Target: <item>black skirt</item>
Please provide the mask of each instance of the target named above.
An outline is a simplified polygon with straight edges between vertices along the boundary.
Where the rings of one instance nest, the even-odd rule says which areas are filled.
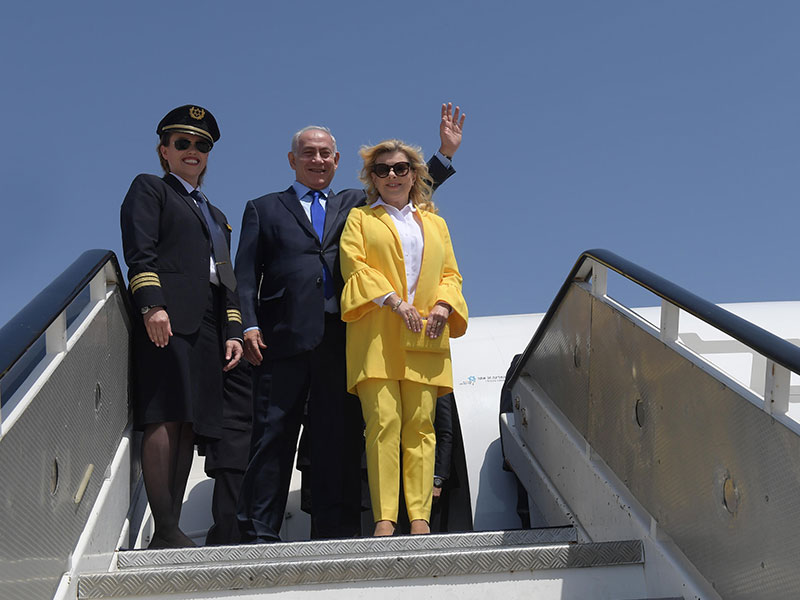
[[[134,426],[141,430],[148,424],[171,422],[192,423],[194,432],[199,436],[210,438],[219,438],[222,431],[223,409],[223,382],[224,350],[219,317],[221,313],[221,294],[216,286],[210,285],[206,311],[200,327],[197,331],[189,335],[174,333],[165,348],[158,348],[150,341],[140,316],[134,331],[133,354],[134,397]]]

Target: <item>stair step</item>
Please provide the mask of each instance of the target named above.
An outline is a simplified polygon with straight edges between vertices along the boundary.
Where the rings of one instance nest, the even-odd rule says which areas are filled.
[[[399,580],[529,572],[540,570],[637,565],[643,564],[645,554],[640,540],[579,544],[570,542],[438,548],[408,548],[421,543],[420,538],[448,537],[473,534],[450,534],[446,536],[414,536],[378,539],[362,554],[297,556],[251,559],[246,563],[233,563],[228,559],[221,563],[174,564],[127,569],[114,572],[80,576],[78,599],[107,598],[142,595],[154,596],[166,594],[236,590],[274,589],[289,586],[320,584],[327,586],[345,583],[387,580]],[[241,551],[243,547],[239,546],[228,550]],[[347,540],[351,544],[367,540]]]
[[[202,547],[161,550],[124,551],[118,554],[117,568],[121,570],[209,563],[223,564],[294,558],[339,557],[389,552],[439,550],[450,550],[543,544],[577,543],[577,533],[573,527],[550,528],[429,535],[423,536],[396,536],[388,538],[361,538],[322,540],[303,542]]]

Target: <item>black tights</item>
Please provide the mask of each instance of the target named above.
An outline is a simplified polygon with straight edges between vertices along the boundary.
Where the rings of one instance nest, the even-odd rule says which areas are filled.
[[[145,425],[141,451],[142,469],[148,499],[154,519],[155,529],[149,548],[161,548],[195,546],[194,542],[180,530],[179,525],[182,502],[193,458],[194,434],[191,423],[168,422]]]

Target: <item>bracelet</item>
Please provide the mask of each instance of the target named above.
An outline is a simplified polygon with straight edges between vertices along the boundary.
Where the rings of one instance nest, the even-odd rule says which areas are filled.
[[[402,298],[399,298],[397,302],[392,308],[392,312],[396,312],[399,307],[402,303],[403,302]]]
[[[439,301],[435,304],[446,308],[448,311],[448,317],[452,314],[454,310],[452,306],[447,303],[443,301]]]

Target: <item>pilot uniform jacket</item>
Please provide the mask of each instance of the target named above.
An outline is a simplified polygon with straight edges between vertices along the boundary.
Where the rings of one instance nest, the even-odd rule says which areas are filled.
[[[407,380],[438,386],[438,397],[451,392],[453,383],[449,349],[445,352],[429,352],[407,351],[403,349],[403,320],[388,306],[379,306],[374,300],[394,291],[407,301],[408,295],[402,244],[392,219],[382,205],[354,208],[350,213],[341,238],[341,267],[345,282],[341,300],[342,319],[347,323],[347,385],[350,392],[355,394],[358,383],[367,379]],[[413,304],[424,319],[438,300],[446,302],[453,310],[448,320],[451,338],[462,336],[467,329],[468,309],[462,293],[462,280],[454,254],[448,229],[444,219],[430,212],[417,210],[422,222],[424,245],[421,267]]]
[[[166,307],[173,333],[190,334],[198,330],[206,308],[204,300],[208,294],[209,278],[210,235],[202,213],[181,182],[171,175],[160,177],[148,174],[140,174],[133,181],[121,209],[122,241],[132,296],[137,308],[160,305]],[[225,313],[220,319],[225,339],[242,338],[241,317],[238,294],[221,286],[225,293],[224,302]],[[209,203],[209,209],[230,243],[231,228],[222,212]]]
[[[162,178],[142,173],[134,179],[121,207],[122,240],[131,292],[135,307],[164,306],[168,314],[173,335],[166,348],[158,348],[149,340],[141,315],[136,315],[133,336],[133,389],[135,426],[141,429],[145,424],[175,421],[192,423],[195,433],[207,439],[219,438],[222,433],[223,410],[222,371],[224,363],[224,340],[243,337],[237,292],[210,283],[211,237],[202,213],[181,182],[170,174]],[[209,203],[209,210],[230,243],[230,228],[223,213]]]
[[[322,261],[333,276],[334,293],[338,298],[343,286],[339,260],[339,240],[350,208],[364,204],[366,197],[363,190],[348,189],[327,197],[323,238],[319,240],[293,188],[289,187],[286,191],[269,194],[248,202],[244,211],[240,240],[236,256],[236,274],[241,301],[244,328],[260,327],[267,348],[265,356],[269,359],[287,358],[315,348],[321,343],[325,328],[324,310],[325,302],[322,274]],[[430,175],[437,185],[455,172],[452,166],[446,167],[434,156],[428,163]]]

